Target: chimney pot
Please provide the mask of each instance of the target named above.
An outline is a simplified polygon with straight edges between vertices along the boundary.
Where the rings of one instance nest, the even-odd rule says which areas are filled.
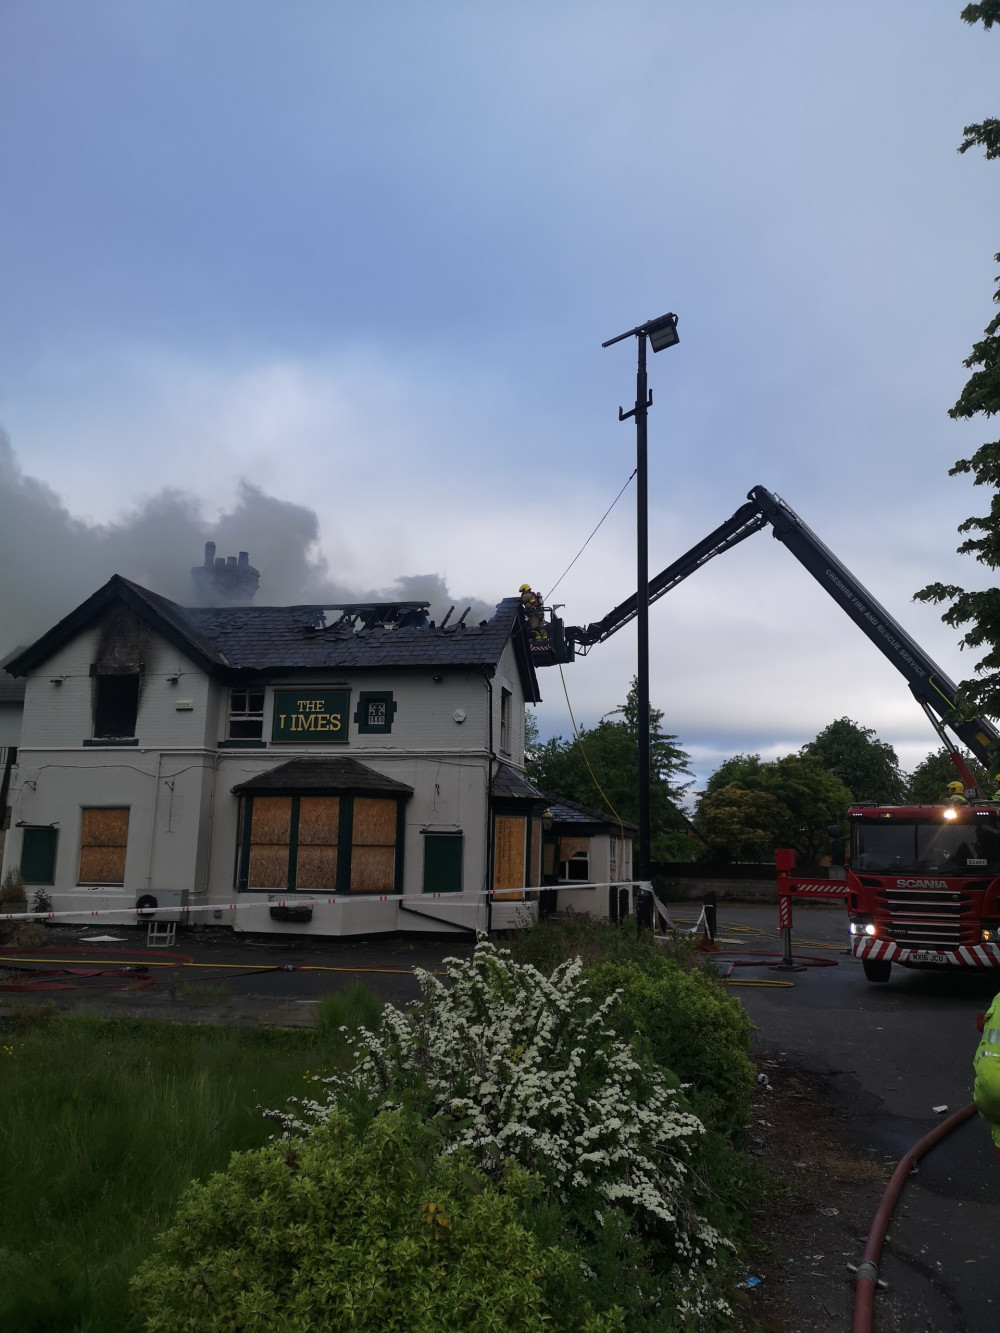
[[[238,564],[241,567],[245,567],[249,565],[249,553],[246,551],[239,551]]]
[[[209,568],[213,567],[216,548],[216,544],[210,540],[205,543],[205,550],[204,567]]]
[[[237,568],[237,556],[230,556],[226,558],[225,563],[227,567],[233,569]]]

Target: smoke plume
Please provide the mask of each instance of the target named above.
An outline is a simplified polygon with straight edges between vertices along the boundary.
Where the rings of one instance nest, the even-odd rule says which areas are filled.
[[[454,603],[459,614],[471,604],[470,623],[492,616],[495,606],[478,598],[452,596],[438,574],[400,576],[389,589],[352,588],[334,578],[319,547],[319,521],[312,509],[268,495],[249,482],[242,481],[234,508],[209,523],[197,499],[177,489],[165,489],[143,501],[113,524],[91,525],[73,516],[52,488],[22,472],[7,434],[0,433],[0,655],[33,641],[116,573],[187,606],[195,603],[189,570],[202,562],[205,540],[215,540],[220,557],[247,550],[262,579],[254,604],[271,605],[378,600],[430,600],[432,618],[440,619]]]

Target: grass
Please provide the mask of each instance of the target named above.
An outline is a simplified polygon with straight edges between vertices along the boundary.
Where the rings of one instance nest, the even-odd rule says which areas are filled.
[[[656,944],[651,934],[645,931],[639,938],[632,918],[620,924],[579,914],[571,917],[550,918],[529,929],[509,933],[499,941],[517,963],[533,965],[547,974],[567,959],[580,956],[588,968],[604,962],[643,965],[655,956],[674,957],[684,968],[705,967],[705,959],[697,954],[690,936],[675,936]]]
[[[343,1025],[352,1033],[362,1027],[372,1030],[377,1025],[383,1004],[367,987],[360,983],[352,983],[342,990],[324,996],[319,1006],[316,1022],[316,1030],[322,1036],[332,1039]]]
[[[351,1058],[339,1024],[356,1028],[355,1013],[378,1017],[378,999],[356,986],[342,997],[328,997],[320,1009],[340,1016],[315,1030],[220,1027],[139,1020],[105,1020],[85,1015],[23,1014],[0,1021],[0,1320],[0,1329],[28,1333],[109,1333],[138,1328],[126,1286],[154,1236],[168,1224],[183,1186],[225,1166],[232,1151],[260,1147],[275,1130],[259,1108],[281,1106],[289,1097],[305,1091],[305,1081]]]

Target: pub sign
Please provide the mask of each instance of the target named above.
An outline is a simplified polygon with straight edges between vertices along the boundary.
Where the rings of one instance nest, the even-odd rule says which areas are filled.
[[[350,690],[306,690],[275,690],[271,741],[274,743],[319,744],[347,743],[350,696]]]

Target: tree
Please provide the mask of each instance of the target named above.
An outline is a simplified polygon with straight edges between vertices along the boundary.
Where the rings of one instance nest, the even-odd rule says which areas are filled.
[[[850,791],[854,800],[866,800],[898,805],[904,798],[906,787],[905,777],[900,770],[898,758],[892,746],[878,739],[874,730],[861,726],[849,718],[843,717],[831,723],[801,750],[801,754],[815,757],[827,771],[835,775]]]
[[[769,792],[747,790],[729,783],[704,796],[698,807],[698,827],[706,842],[706,858],[712,860],[739,861],[765,861],[772,855],[788,816],[788,810]]]
[[[778,806],[766,849],[768,856],[779,846],[795,848],[807,861],[814,861],[828,845],[827,828],[832,824],[843,825],[852,793],[812,755],[789,755],[774,761],[762,761],[759,755],[737,755],[722,765],[710,779],[699,803],[696,821],[701,828],[703,811],[708,810],[708,827],[719,831],[724,824],[723,813],[727,803],[731,810],[736,801],[733,791],[770,794]],[[739,842],[727,845],[730,859],[739,859]],[[763,807],[757,807],[757,815],[763,815]],[[727,793],[725,803],[721,799],[724,789]]]
[[[914,804],[936,804],[944,802],[948,796],[948,784],[960,779],[947,748],[943,746],[927,755],[908,778],[906,800]],[[967,753],[963,753],[964,760],[983,791],[990,795],[991,789],[988,773]]]
[[[995,713],[1000,710],[1000,589],[995,587],[970,592],[957,585],[935,582],[915,594],[919,601],[950,604],[941,616],[944,622],[956,628],[968,627],[960,641],[963,647],[988,650],[975,664],[976,678],[961,682],[959,694],[960,706]],[[958,548],[959,554],[971,554],[991,572],[1000,566],[1000,440],[984,444],[969,458],[957,460],[948,475],[973,474],[974,483],[993,490],[988,514],[967,518],[959,527],[959,533],[971,533]],[[1000,314],[988,323],[982,341],[976,342],[964,365],[974,371],[949,414],[954,420],[980,415],[988,419],[1000,411]],[[1000,157],[1000,120],[992,118],[964,128],[959,153],[981,146],[988,161]],[[967,5],[960,17],[970,25],[981,21],[987,30],[1000,21],[1000,0],[985,0],[979,4]],[[992,298],[1000,304],[1000,290]],[[993,257],[1000,264],[1000,252]]]
[[[532,782],[546,793],[570,799],[594,808],[605,808],[608,802],[622,819],[636,824],[638,816],[638,774],[637,685],[633,678],[626,702],[603,717],[594,728],[580,730],[580,742],[555,737],[526,753],[526,771]],[[650,810],[653,858],[657,860],[688,859],[690,847],[686,832],[686,820],[680,808],[690,785],[689,755],[676,745],[677,737],[662,731],[663,711],[650,708]]]

